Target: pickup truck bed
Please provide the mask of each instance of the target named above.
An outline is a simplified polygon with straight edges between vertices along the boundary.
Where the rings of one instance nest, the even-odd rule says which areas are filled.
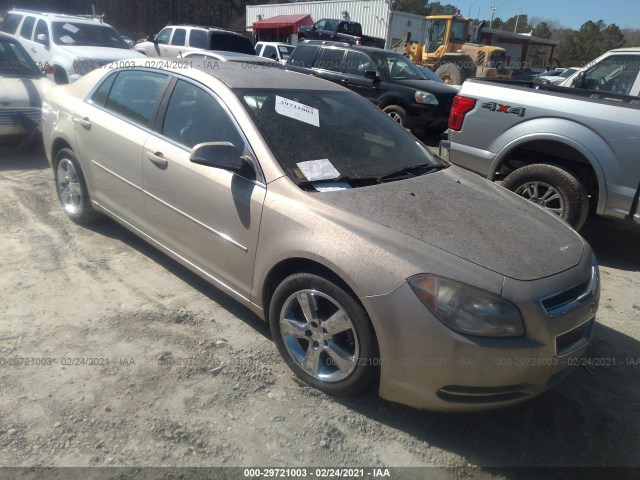
[[[602,91],[542,85],[531,82],[479,79],[465,81],[453,103],[448,140],[441,142],[441,155],[456,164],[493,180],[502,180],[504,186],[531,200],[579,229],[590,212],[613,218],[632,220],[640,224],[638,201],[640,191],[640,97]]]

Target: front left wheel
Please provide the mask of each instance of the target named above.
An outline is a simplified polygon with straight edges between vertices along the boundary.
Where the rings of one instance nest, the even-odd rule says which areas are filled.
[[[73,151],[67,148],[62,148],[55,157],[54,168],[54,173],[58,198],[65,212],[70,219],[79,224],[87,224],[96,220],[101,216],[92,207],[84,177],[81,168]]]
[[[271,332],[279,352],[297,376],[310,385],[332,395],[348,395],[356,393],[367,387],[375,377],[378,363],[377,345],[368,315],[360,303],[341,287],[325,278],[309,273],[299,273],[288,277],[275,289],[270,306],[269,315]]]

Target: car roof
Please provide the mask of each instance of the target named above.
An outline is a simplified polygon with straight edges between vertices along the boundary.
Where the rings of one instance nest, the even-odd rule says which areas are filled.
[[[276,88],[298,90],[349,91],[344,88],[331,82],[300,73],[287,71],[281,68],[279,63],[266,64],[261,68],[248,68],[241,62],[223,62],[217,63],[209,60],[189,59],[189,66],[219,80],[232,89],[241,88],[269,89]],[[139,68],[153,68],[182,75],[189,77],[189,69],[184,68],[186,60],[182,58],[174,58],[166,57],[156,62],[152,59],[146,58],[129,59],[127,62]],[[156,67],[149,67],[150,63]]]
[[[8,12],[8,14],[31,15],[35,15],[39,16],[46,17],[51,20],[70,21],[82,23],[93,24],[100,24],[110,26],[110,25],[104,22],[99,18],[97,18],[90,16],[70,15],[50,12],[41,12],[29,10],[14,9]]]
[[[311,45],[321,47],[330,47],[345,48],[353,50],[376,54],[391,54],[395,55],[404,56],[402,54],[389,50],[368,46],[362,46],[349,44],[345,42],[340,42],[317,40],[307,40],[303,42],[300,42],[299,45]]]
[[[203,55],[222,61],[245,61],[254,63],[258,62],[267,64],[278,63],[277,61],[255,55],[229,51],[213,50],[194,49],[182,52],[182,58],[188,58],[195,55]]]
[[[235,31],[217,27],[206,26],[193,24],[169,24],[162,28],[174,28],[172,27],[181,28],[187,28],[200,29],[209,31],[214,32],[219,32],[231,34],[246,37],[244,35]]]

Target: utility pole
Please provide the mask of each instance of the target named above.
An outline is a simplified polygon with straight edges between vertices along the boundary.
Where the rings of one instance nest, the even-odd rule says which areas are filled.
[[[522,9],[520,7],[519,11],[518,16],[517,16],[515,25],[514,29],[514,33],[517,33],[517,29],[519,18],[519,17],[522,13]]]
[[[496,12],[497,7],[494,5],[495,6],[491,6],[490,8],[492,12],[490,23],[489,29],[490,28],[492,27],[492,23]]]

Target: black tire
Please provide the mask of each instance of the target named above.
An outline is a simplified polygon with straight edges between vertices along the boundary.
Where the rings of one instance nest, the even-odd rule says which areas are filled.
[[[385,107],[384,106],[383,110],[391,119],[395,121],[403,127],[405,128],[409,128],[408,123],[408,118],[405,109],[397,105],[389,105]]]
[[[73,151],[67,148],[63,148],[56,155],[53,166],[56,189],[60,203],[68,217],[76,223],[84,225],[94,222],[100,218],[101,214],[93,209],[82,170]]]
[[[367,314],[361,304],[342,288],[331,281],[311,273],[299,273],[287,277],[276,289],[270,302],[269,319],[272,336],[280,353],[297,377],[314,387],[330,395],[352,395],[366,388],[377,376],[378,352],[373,329]],[[304,313],[300,297],[307,299],[311,320]],[[342,359],[347,359],[342,369],[334,359],[339,351]],[[307,361],[309,365],[317,367],[313,374],[303,368]],[[295,333],[290,336],[282,332],[293,326]],[[330,333],[342,329],[339,334]]]
[[[558,166],[546,164],[536,164],[525,166],[516,170],[506,177],[503,183],[504,187],[530,200],[539,206],[557,215],[563,220],[577,230],[582,227],[589,213],[589,201],[586,187],[574,174],[565,169]],[[554,211],[560,209],[560,212]]]
[[[453,63],[448,62],[441,65],[437,68],[435,72],[446,84],[455,85],[461,85],[467,77],[467,71],[460,65]]]
[[[65,69],[59,66],[55,66],[54,80],[57,85],[61,85],[68,84],[69,82],[67,74]]]

